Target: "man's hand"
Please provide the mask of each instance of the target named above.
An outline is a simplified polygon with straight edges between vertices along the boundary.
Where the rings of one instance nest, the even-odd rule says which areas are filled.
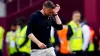
[[[70,41],[68,41],[68,50],[71,55],[73,52],[70,45]]]
[[[68,50],[71,55],[73,53],[71,48],[69,47],[68,46]]]
[[[71,55],[73,53],[71,49],[70,48],[69,52]]]
[[[56,20],[56,23],[59,25],[63,24],[62,23],[58,15],[59,9],[60,11],[60,7],[57,3],[56,6],[53,10],[53,14]]]
[[[57,14],[59,12],[60,8],[59,4],[56,4],[55,10],[54,8],[53,10],[53,14]]]
[[[42,49],[46,48],[46,45],[44,43],[40,42],[38,45],[38,47]]]
[[[34,35],[35,34],[31,33],[28,35],[29,39],[30,39],[35,43],[37,44],[39,48],[43,49],[46,48],[46,45],[38,40]]]

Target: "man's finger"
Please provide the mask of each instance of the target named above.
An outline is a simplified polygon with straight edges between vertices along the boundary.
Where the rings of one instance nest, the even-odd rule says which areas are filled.
[[[58,4],[56,4],[56,7],[60,8],[60,5]]]
[[[42,44],[41,49],[46,48],[46,45],[44,44]]]
[[[57,4],[55,5],[60,7],[59,4]]]
[[[46,45],[44,44],[45,49],[46,47]]]

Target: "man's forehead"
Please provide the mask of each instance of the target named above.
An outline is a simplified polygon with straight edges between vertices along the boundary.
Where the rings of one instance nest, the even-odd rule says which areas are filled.
[[[79,13],[75,13],[72,15],[82,15]]]
[[[46,8],[49,10],[54,10],[51,8]]]

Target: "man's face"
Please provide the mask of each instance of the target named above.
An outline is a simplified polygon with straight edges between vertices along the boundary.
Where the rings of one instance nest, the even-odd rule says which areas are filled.
[[[16,29],[20,28],[20,25],[18,25],[17,24]]]
[[[47,16],[51,16],[53,12],[53,9],[51,8],[44,8],[44,14]]]
[[[11,29],[13,31],[17,30],[16,29],[16,26],[13,26],[12,24]]]
[[[72,17],[72,19],[76,21],[80,21],[81,15],[80,13],[74,13]]]

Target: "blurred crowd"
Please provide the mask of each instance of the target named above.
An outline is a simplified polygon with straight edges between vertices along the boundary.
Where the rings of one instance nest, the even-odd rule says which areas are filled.
[[[51,37],[50,42],[52,43],[55,49],[55,52],[57,56],[94,56],[94,55],[98,56],[100,55],[99,52],[100,48],[98,46],[100,43],[97,42],[97,37],[99,36],[96,36],[95,30],[90,26],[86,20],[87,19],[83,16],[81,14],[79,11],[74,11],[72,14],[72,18],[70,19],[72,19],[69,23],[65,24],[63,24],[63,29],[59,31],[55,31],[57,30],[52,27],[51,30],[51,35],[50,33]],[[31,43],[27,36],[26,35],[27,25],[25,19],[26,18],[20,17],[22,18],[18,18],[16,21],[16,23],[12,23],[12,25],[10,27],[10,32],[9,30],[6,34],[6,39],[7,47],[8,51],[7,51],[9,54],[9,56],[30,56],[30,48],[31,50],[30,43]],[[2,50],[4,35],[5,30],[4,29],[1,25],[0,27],[0,56],[2,56]],[[100,31],[99,29],[98,31]]]

